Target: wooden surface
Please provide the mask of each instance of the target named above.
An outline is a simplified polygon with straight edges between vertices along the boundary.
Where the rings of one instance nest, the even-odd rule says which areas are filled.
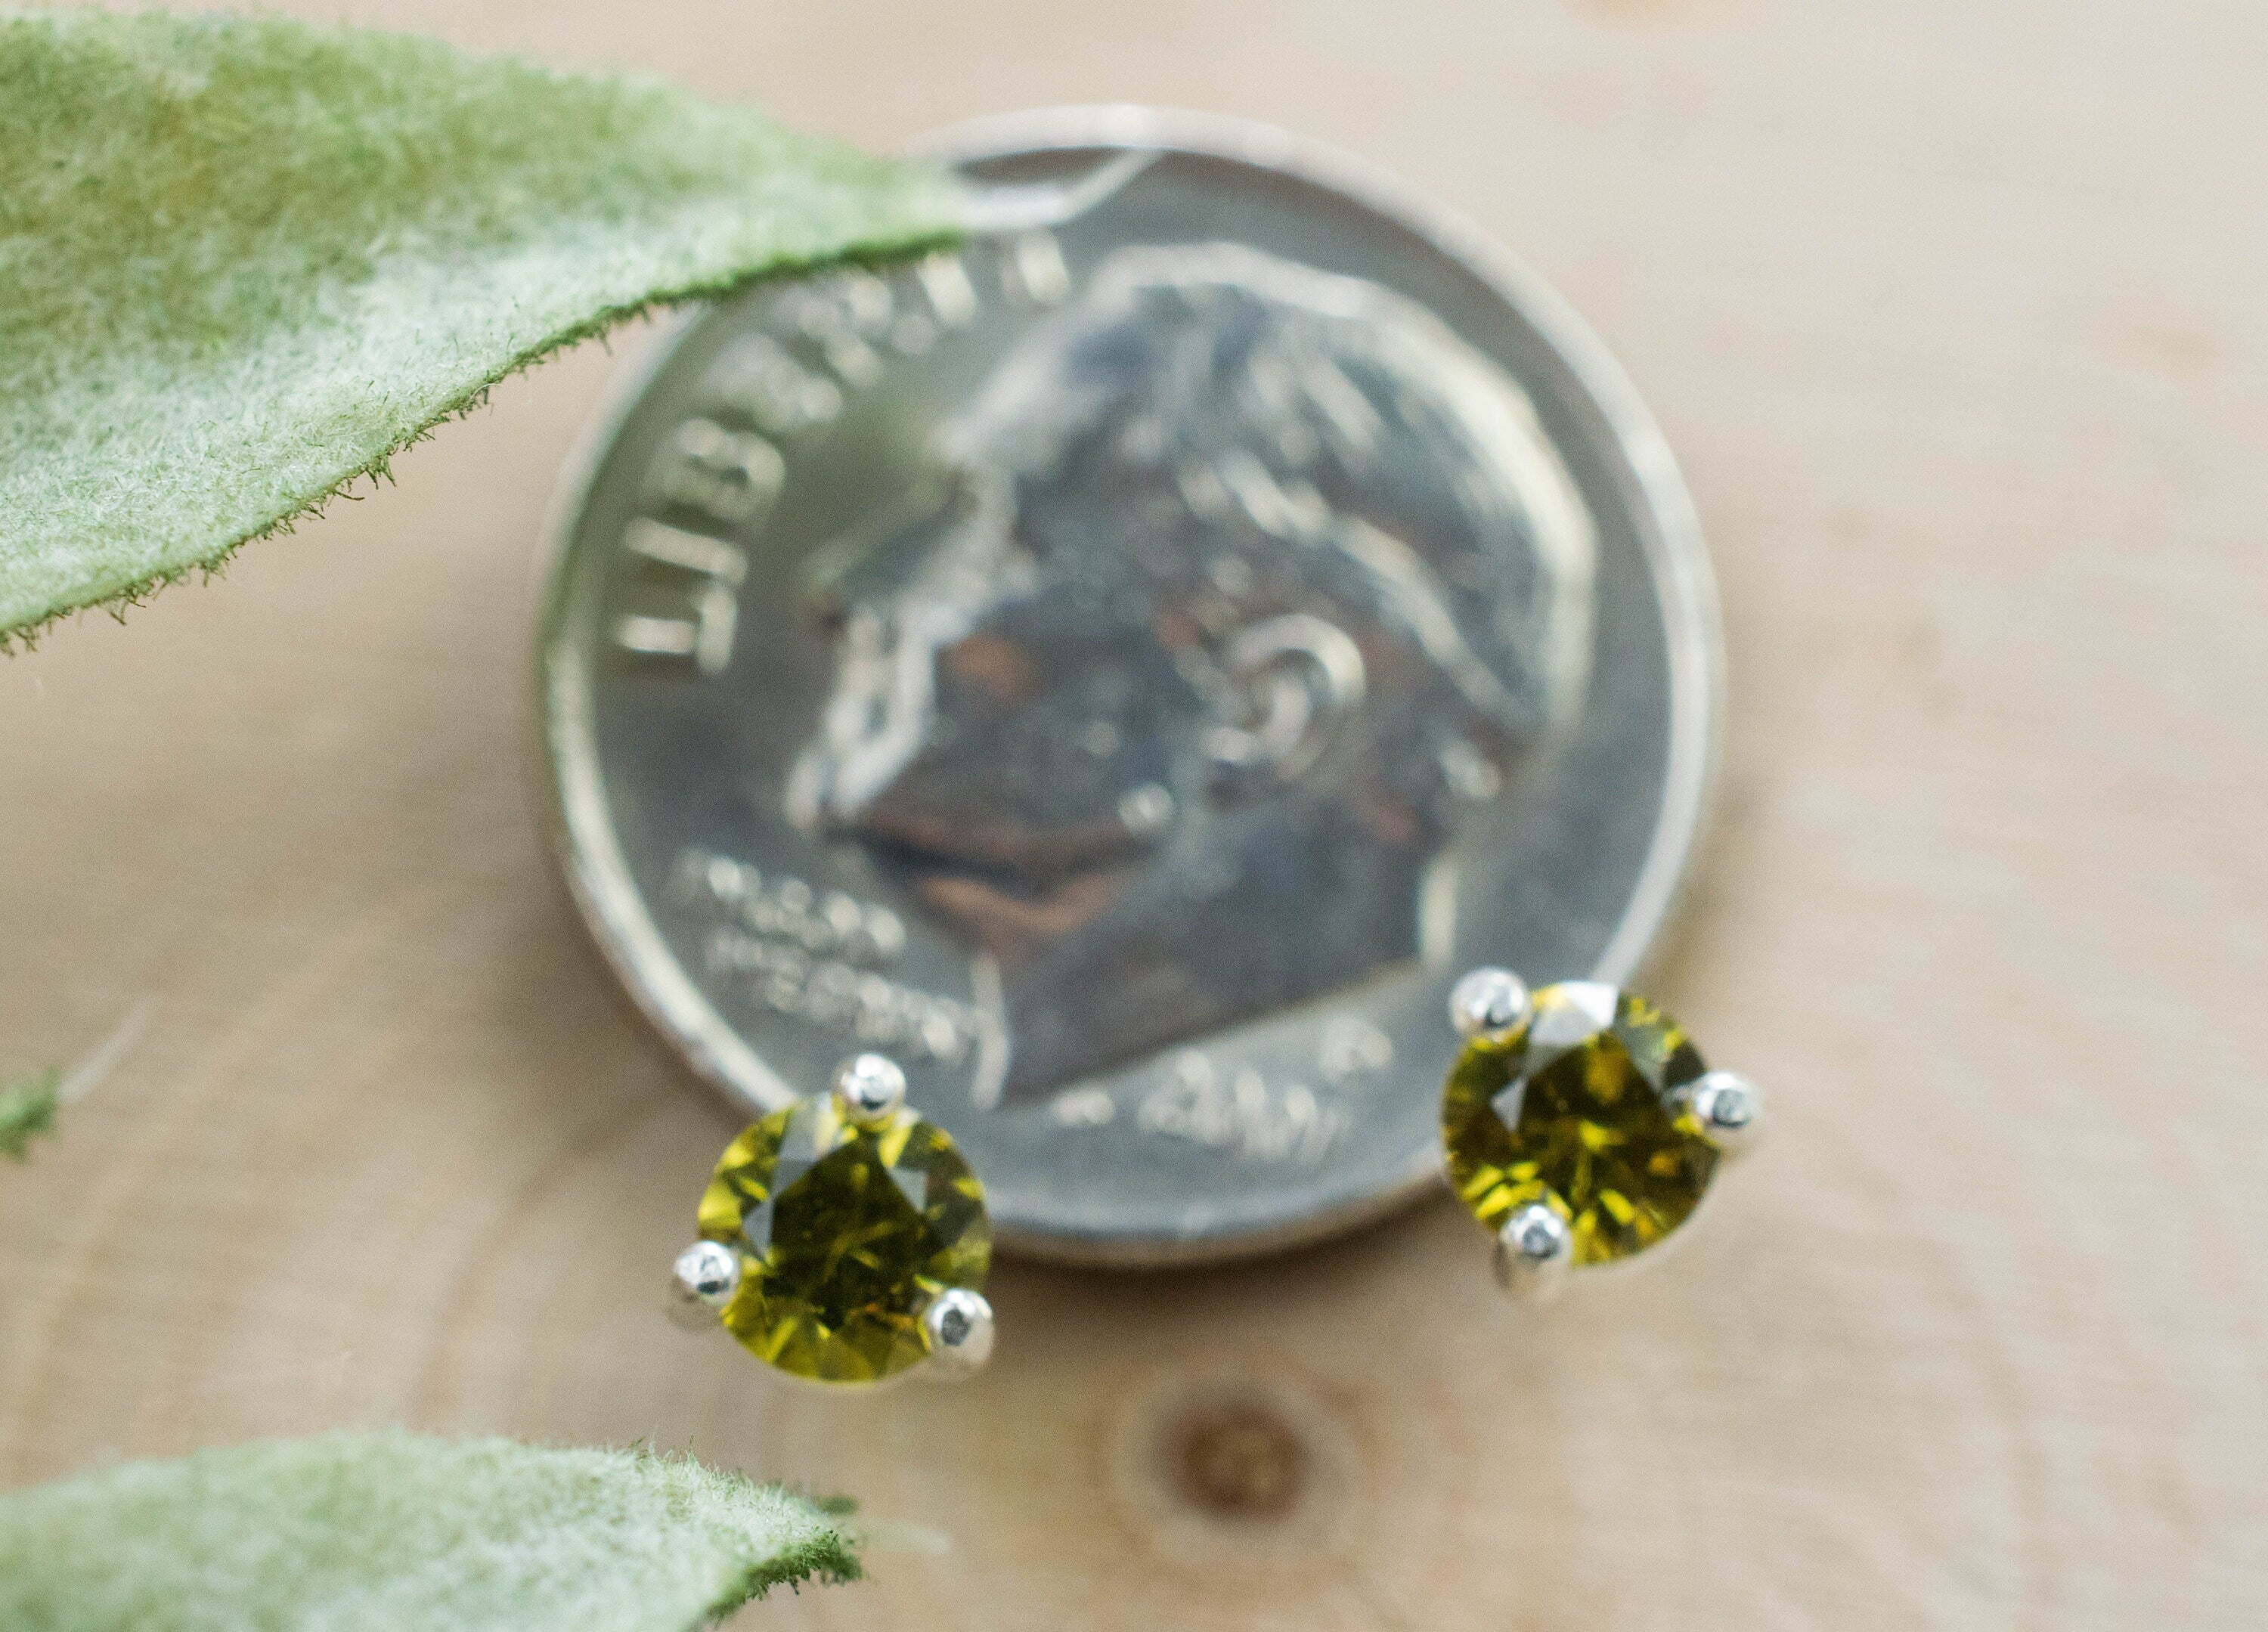
[[[1683,456],[1719,562],[1734,686],[1721,822],[1660,989],[1712,1048],[1777,1091],[1778,1135],[1674,1262],[1526,1318],[1493,1301],[1476,1234],[1443,1204],[1328,1249],[1233,1271],[1134,1279],[1008,1267],[995,1283],[1005,1341],[978,1385],[822,1399],[658,1319],[652,1289],[731,1118],[635,1028],[569,917],[531,821],[522,673],[540,513],[608,360],[586,348],[401,461],[391,489],[114,626],[92,619],[0,670],[0,1062],[74,1057],[151,999],[147,1036],[29,1172],[0,1172],[0,1482],[247,1436],[390,1422],[580,1441],[644,1439],[838,1490],[951,1541],[878,1558],[873,1584],[759,1606],[748,1624],[792,1628],[2191,1628],[2268,1624],[2268,1093],[2260,1041],[2268,1000],[2268,12],[2248,0],[1641,0],[1150,4],[364,0],[299,5],[579,65],[635,66],[880,145],[963,115],[1057,101],[1130,99],[1258,115],[1359,151],[1480,220],[1560,286],[1625,361]]]

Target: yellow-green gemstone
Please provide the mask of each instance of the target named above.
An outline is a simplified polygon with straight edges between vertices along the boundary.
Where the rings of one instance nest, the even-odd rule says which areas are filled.
[[[1715,1171],[1719,1154],[1694,1118],[1675,1106],[1673,1093],[1705,1070],[1700,1056],[1676,1023],[1652,1003],[1600,983],[1571,981],[1537,991],[1529,1021],[1500,1041],[1476,1040],[1466,1046],[1447,1078],[1442,1109],[1447,1168],[1458,1195],[1483,1223],[1497,1228],[1514,1209],[1540,1199],[1569,1222],[1577,1266],[1623,1259],[1659,1241],[1691,1215]]]
[[[860,1127],[843,1117],[831,1096],[821,1096],[769,1115],[750,1127],[725,1150],[699,1206],[699,1233],[733,1247],[741,1255],[742,1283],[721,1316],[726,1327],[759,1357],[792,1374],[831,1382],[873,1382],[912,1366],[927,1354],[919,1317],[929,1299],[947,1288],[980,1289],[989,1268],[990,1235],[982,1186],[944,1130],[902,1108],[877,1128]]]

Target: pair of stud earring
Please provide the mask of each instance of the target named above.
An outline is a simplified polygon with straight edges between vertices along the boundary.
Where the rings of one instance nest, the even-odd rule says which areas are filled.
[[[983,1187],[947,1134],[909,1108],[902,1070],[880,1055],[860,1055],[839,1067],[828,1091],[762,1118],[727,1147],[698,1206],[699,1238],[675,1260],[675,1309],[688,1326],[723,1326],[762,1360],[792,1375],[837,1384],[874,1383],[920,1366],[932,1376],[965,1377],[983,1364],[993,1346],[993,1313],[981,1290],[991,1258]],[[1557,1292],[1572,1272],[1626,1261],[1664,1240],[1692,1217],[1725,1160],[1754,1143],[1763,1106],[1756,1086],[1733,1073],[1708,1069],[1678,1023],[1645,999],[1595,981],[1562,982],[1533,993],[1510,971],[1482,967],[1455,983],[1448,1009],[1465,1043],[1446,1080],[1441,1111],[1444,1168],[1459,1201],[1495,1237],[1495,1274],[1508,1295],[1532,1302]]]

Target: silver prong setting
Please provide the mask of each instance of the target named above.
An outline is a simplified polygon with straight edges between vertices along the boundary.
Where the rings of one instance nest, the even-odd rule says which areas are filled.
[[[1455,983],[1448,1000],[1450,1018],[1459,1034],[1471,1040],[1500,1040],[1527,1021],[1533,1009],[1528,985],[1515,974],[1501,967],[1484,967],[1470,970]]]
[[[1572,1262],[1573,1244],[1571,1228],[1555,1209],[1542,1202],[1531,1202],[1513,1210],[1498,1231],[1494,1261],[1495,1276],[1506,1296],[1517,1303],[1535,1304],[1549,1300],[1563,1290]]]
[[[1709,1070],[1677,1092],[1681,1109],[1690,1113],[1705,1135],[1726,1157],[1739,1157],[1753,1149],[1760,1137],[1764,1106],[1762,1092],[1752,1081],[1728,1070]]]
[[[886,1125],[905,1104],[908,1083],[903,1070],[895,1062],[882,1055],[868,1053],[851,1057],[837,1069],[829,1089],[843,1118],[859,1127],[871,1128]]]
[[[933,1297],[921,1315],[921,1323],[930,1357],[926,1374],[940,1380],[962,1380],[975,1374],[989,1360],[995,1340],[994,1315],[988,1300],[980,1294],[966,1288],[951,1288]]]
[[[722,1311],[739,1289],[741,1273],[739,1255],[723,1243],[703,1239],[687,1246],[677,1256],[673,1265],[671,1312],[677,1323],[689,1330],[705,1330],[717,1325]]]

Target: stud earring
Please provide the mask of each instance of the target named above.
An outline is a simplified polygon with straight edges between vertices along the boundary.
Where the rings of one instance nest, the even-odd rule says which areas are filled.
[[[1518,976],[1500,968],[1478,968],[1462,978],[1450,995],[1450,1018],[1467,1041],[1447,1078],[1441,1110],[1445,1165],[1459,1201],[1496,1236],[1495,1274],[1509,1296],[1535,1302],[1558,1292],[1572,1270],[1627,1260],[1659,1243],[1690,1219],[1726,1159],[1754,1144],[1763,1106],[1756,1085],[1733,1073],[1708,1069],[1678,1023],[1645,999],[1599,982],[1567,981],[1530,993]]]
[[[720,1324],[762,1360],[791,1375],[833,1384],[873,1384],[922,1365],[932,1376],[965,1377],[984,1364],[993,1343],[993,1314],[981,1290],[990,1261],[990,1230],[983,1187],[949,1136],[907,1106],[905,1073],[889,1058],[867,1053],[842,1064],[827,1092],[772,1113],[748,1127],[724,1152],[697,1209],[698,1239],[674,1261],[674,1310],[681,1323],[698,1329]]]

